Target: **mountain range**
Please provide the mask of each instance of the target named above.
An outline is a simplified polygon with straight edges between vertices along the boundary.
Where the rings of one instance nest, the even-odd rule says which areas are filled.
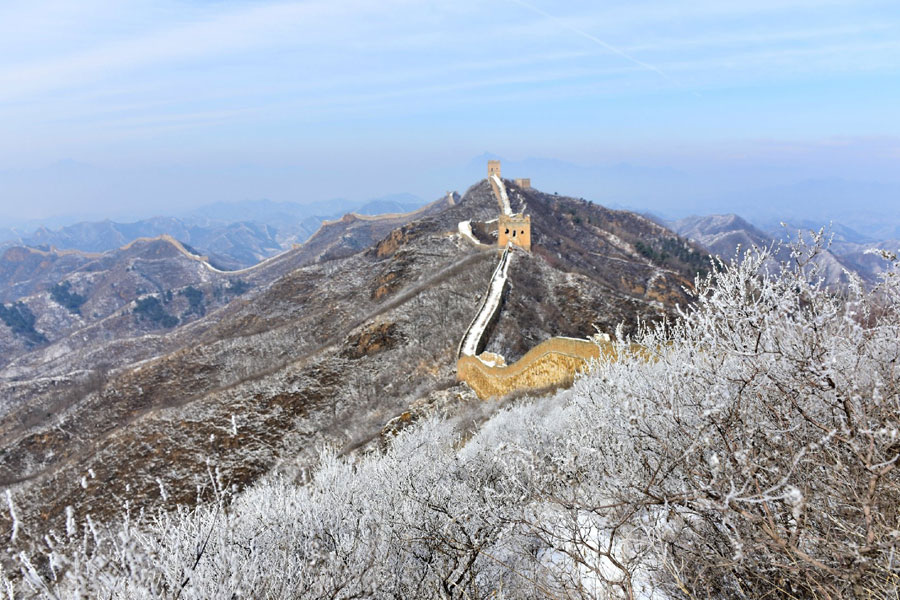
[[[22,258],[47,266],[39,283],[15,274],[18,299],[3,306],[24,318],[22,327],[0,326],[4,347],[0,369],[0,483],[15,490],[23,530],[35,534],[62,525],[68,507],[101,518],[118,516],[124,499],[140,507],[192,503],[208,494],[208,465],[214,463],[221,478],[238,489],[275,472],[302,480],[316,464],[323,445],[347,454],[379,447],[387,431],[432,414],[476,416],[485,406],[455,376],[456,347],[479,304],[499,256],[490,227],[501,209],[484,179],[461,194],[449,194],[412,213],[368,217],[352,214],[326,223],[307,241],[241,271],[223,271],[170,236],[140,240],[98,256],[73,253]],[[710,261],[703,249],[642,216],[509,183],[513,211],[526,211],[532,218],[532,252],[514,248],[503,310],[487,341],[486,350],[515,361],[537,343],[552,336],[586,337],[596,332],[633,331],[639,322],[658,319],[691,301],[685,290]],[[484,225],[474,228],[482,243],[476,244],[459,232],[463,220]],[[66,260],[83,262],[68,271],[60,265]]]
[[[791,175],[775,170],[731,168],[726,172],[629,163],[625,161],[612,161],[605,164],[578,163],[555,159],[535,157],[513,160],[502,157],[505,172],[525,173],[547,190],[585,198],[610,207],[651,212],[671,221],[694,215],[726,214],[735,213],[765,232],[778,231],[783,221],[818,229],[824,226],[849,227],[872,241],[900,239],[900,184],[896,181],[874,181],[828,176]],[[446,171],[446,180],[470,180],[480,173],[486,160],[502,158],[485,152],[462,167]]]
[[[809,241],[820,231],[824,232],[826,245],[814,260],[826,282],[833,285],[841,285],[847,282],[846,272],[856,273],[868,284],[873,284],[888,265],[878,254],[878,250],[897,251],[900,245],[899,239],[876,241],[846,226],[832,224],[825,228],[810,221],[780,223],[770,231],[764,231],[735,214],[722,215],[694,216],[671,221],[658,220],[679,234],[694,241],[724,259],[729,260],[754,246],[773,249],[773,261],[790,261],[790,243],[802,239]]]
[[[423,205],[423,200],[409,194],[396,194],[359,203],[340,199],[306,204],[261,200],[232,203],[215,203],[198,208],[178,217],[156,217],[128,223],[109,221],[85,221],[55,229],[42,226],[28,233],[22,233],[12,228],[0,229],[0,247],[27,246],[46,251],[53,249],[72,250],[95,253],[116,249],[138,238],[159,236],[165,234],[198,249],[222,269],[236,269],[250,266],[295,244],[303,242],[316,232],[324,221],[336,219],[348,212],[366,215],[409,212]]]
[[[15,491],[23,522],[35,535],[62,524],[68,507],[106,518],[119,515],[124,497],[144,508],[203,499],[209,463],[237,490],[271,473],[305,479],[326,445],[344,454],[380,447],[388,433],[434,413],[477,421],[487,408],[455,375],[456,347],[481,301],[497,260],[497,219],[500,208],[486,179],[461,194],[450,193],[425,206],[409,197],[383,199],[331,219],[309,215],[322,208],[264,202],[212,206],[189,215],[121,224],[108,221],[34,232],[27,245],[9,244],[0,256],[0,482]],[[550,336],[585,337],[597,332],[630,334],[642,322],[657,320],[690,303],[693,278],[710,267],[710,253],[727,258],[752,245],[770,247],[799,224],[768,232],[733,214],[665,221],[507,182],[512,210],[531,216],[532,251],[513,249],[501,314],[492,325],[484,349],[513,362]],[[847,270],[858,270],[869,283],[877,277],[880,259],[864,252],[878,242],[843,226],[817,261],[830,284],[844,284]],[[779,249],[774,260],[785,260],[787,250]],[[313,225],[316,232],[298,242]]]

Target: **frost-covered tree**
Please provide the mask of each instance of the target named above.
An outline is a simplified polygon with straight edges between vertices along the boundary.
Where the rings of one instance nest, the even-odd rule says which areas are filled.
[[[553,482],[554,520],[532,519],[545,543],[564,553],[577,568],[576,588],[587,579],[633,593],[634,577],[664,586],[670,596],[707,597],[897,597],[900,566],[896,554],[900,540],[900,476],[896,467],[900,450],[900,291],[895,256],[887,256],[895,266],[880,286],[868,293],[855,281],[845,295],[835,295],[824,288],[811,261],[818,247],[796,246],[793,265],[772,275],[763,272],[768,253],[756,253],[713,274],[698,285],[696,304],[677,321],[647,330],[640,337],[640,351],[621,343],[619,352],[632,357],[599,366],[577,386],[571,410],[581,413],[570,428],[573,438],[547,456],[569,457],[565,477],[579,482],[573,486],[561,478]]]
[[[618,361],[598,364],[571,389],[551,397],[521,401],[499,411],[469,437],[458,435],[455,421],[432,420],[398,435],[384,452],[347,460],[325,453],[312,480],[303,487],[274,476],[233,498],[211,472],[217,502],[106,525],[72,514],[66,531],[48,537],[43,548],[18,548],[14,539],[5,563],[15,565],[3,582],[12,597],[201,598],[897,598],[900,573],[900,278],[895,255],[881,285],[868,291],[856,282],[840,295],[823,288],[811,260],[818,246],[794,248],[794,264],[770,273],[768,252],[761,251],[714,270],[696,285],[696,302],[672,322],[646,328],[634,338],[617,340]]]

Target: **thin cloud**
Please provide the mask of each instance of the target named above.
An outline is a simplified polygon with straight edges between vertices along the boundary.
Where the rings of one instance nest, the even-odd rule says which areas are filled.
[[[621,57],[643,68],[656,73],[670,82],[680,86],[681,85],[678,81],[656,66],[641,60],[591,34],[569,24],[536,6],[522,0],[510,0],[510,1],[536,13],[541,15],[574,33],[602,47],[608,51]]]
[[[841,70],[859,72],[895,66],[900,58],[900,41],[887,39],[878,41],[856,41],[820,46],[800,48],[784,48],[735,52],[701,59],[673,62],[668,65],[670,69],[682,72],[715,73],[725,70],[742,70],[745,77],[751,69],[756,69],[769,80],[775,80],[787,74],[802,72],[820,72],[826,70],[833,73]]]
[[[287,42],[294,46],[313,45],[332,35],[348,22],[344,17],[352,16],[360,23],[360,13],[380,13],[391,8],[382,1],[377,8],[361,0],[337,3],[321,0],[317,2],[268,4],[210,16],[206,19],[153,31],[122,41],[113,42],[84,51],[60,56],[38,62],[10,65],[0,70],[0,98],[9,98],[97,81],[122,72],[153,65],[222,56]],[[393,4],[404,4],[406,0],[396,0]]]
[[[883,22],[808,29],[794,29],[779,31],[730,31],[713,35],[706,34],[694,37],[674,37],[662,38],[649,42],[642,41],[628,46],[628,51],[671,51],[687,48],[731,47],[741,45],[762,45],[771,46],[780,43],[811,42],[832,38],[845,39],[849,37],[866,36],[879,32],[891,31],[895,27]]]
[[[64,156],[113,162],[138,156],[166,162],[174,147],[186,159],[224,152],[239,156],[282,144],[320,148],[347,143],[362,152],[380,153],[386,139],[417,150],[436,140],[466,148],[472,141],[507,136],[515,144],[571,143],[570,137],[620,137],[615,144],[658,131],[688,139],[790,131],[808,135],[861,131],[895,132],[897,42],[900,24],[888,9],[894,0],[721,0],[613,2],[573,0],[562,10],[546,0],[510,0],[516,4],[417,2],[413,0],[276,0],[208,2],[181,0],[85,0],[75,10],[64,0],[39,0],[0,7],[0,145],[0,166],[52,161]],[[815,87],[831,86],[867,98],[865,111],[823,99]],[[710,96],[706,102],[692,102],[679,83]],[[795,101],[778,112],[752,109],[779,106],[784,97]]]

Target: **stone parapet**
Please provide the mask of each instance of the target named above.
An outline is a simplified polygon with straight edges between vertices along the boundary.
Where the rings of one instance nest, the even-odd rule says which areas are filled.
[[[457,378],[467,383],[482,400],[501,397],[513,392],[564,386],[571,384],[576,374],[585,370],[591,361],[605,357],[615,360],[615,350],[611,343],[603,341],[598,342],[562,337],[556,337],[545,341],[534,347],[518,361],[509,366],[490,366],[475,356],[461,356],[457,363]]]
[[[503,211],[502,193],[494,177],[490,177],[488,180],[490,184],[494,198],[497,200],[500,214],[503,214],[504,210]]]

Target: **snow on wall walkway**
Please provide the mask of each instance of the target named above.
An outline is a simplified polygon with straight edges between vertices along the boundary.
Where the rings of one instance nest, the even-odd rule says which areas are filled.
[[[203,261],[204,266],[210,271],[216,273],[228,275],[237,275],[244,274],[255,271],[264,265],[274,262],[285,257],[293,249],[288,249],[265,259],[255,264],[239,269],[228,271],[221,270],[213,266],[208,261]]]
[[[508,245],[492,275],[486,296],[478,312],[468,328],[460,344],[457,356],[473,356],[477,354],[488,326],[499,311],[503,291],[507,281],[507,272],[512,255],[510,251],[510,245]]]
[[[458,222],[458,230],[461,235],[465,238],[469,240],[474,244],[481,245],[479,241],[474,237],[472,229],[470,220]]]
[[[501,178],[496,175],[492,175],[492,180],[499,191],[500,196],[499,200],[502,206],[502,212],[506,215],[511,215],[512,213],[510,202],[505,186]]]
[[[178,240],[168,234],[161,234],[160,236],[154,237],[140,237],[133,240],[119,249],[126,250],[138,243],[159,240],[166,241],[175,247],[181,254],[190,259],[201,263],[208,271],[219,274],[232,275],[244,274],[255,270],[263,265],[284,257],[291,250],[286,250],[251,266],[235,270],[227,271],[218,269],[210,264],[208,256],[196,254],[188,249]]]

